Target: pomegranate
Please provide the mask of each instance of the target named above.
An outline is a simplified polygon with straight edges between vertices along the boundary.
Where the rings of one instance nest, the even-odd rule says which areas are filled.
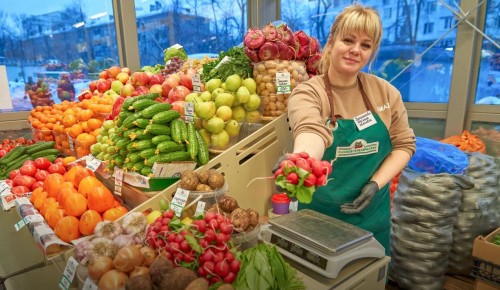
[[[307,72],[311,74],[316,75],[319,73],[319,66],[321,58],[321,54],[319,53],[315,53],[317,54],[312,55],[308,58],[306,62],[306,66]]]
[[[244,48],[244,52],[248,58],[249,58],[251,62],[255,63],[260,61],[257,51],[249,48],[250,47],[245,46]]]
[[[179,85],[180,79],[177,78],[173,76],[169,76],[162,84],[163,92],[164,92],[164,96],[166,97],[173,87]]]
[[[266,39],[263,33],[260,29],[256,28],[249,28],[244,38],[244,46],[249,48],[250,49],[257,49],[261,47],[264,43]]]
[[[172,103],[176,101],[183,101],[188,94],[191,93],[189,89],[181,85],[178,85],[171,89],[169,93],[168,94],[167,101],[168,103]]]
[[[265,42],[260,48],[258,52],[258,55],[261,61],[264,61],[272,59],[277,59],[279,55],[278,46],[273,42]]]

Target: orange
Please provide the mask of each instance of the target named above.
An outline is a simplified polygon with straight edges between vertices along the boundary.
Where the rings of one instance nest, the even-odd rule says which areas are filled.
[[[87,123],[88,128],[92,131],[100,128],[101,127],[103,122],[101,120],[93,118],[92,118],[88,120]]]
[[[64,204],[64,208],[66,215],[78,217],[82,215],[87,209],[87,200],[83,195],[76,193],[72,193],[74,194],[69,194],[65,199]]]
[[[127,213],[128,211],[125,207],[121,206],[119,206],[117,207],[111,208],[107,210],[103,213],[103,219],[105,220],[114,221]]]
[[[74,125],[70,127],[69,134],[69,135],[71,138],[76,139],[79,135],[83,133],[83,127],[79,124],[74,124]]]
[[[79,230],[82,235],[92,235],[97,224],[98,223],[102,221],[102,217],[101,216],[97,211],[93,210],[88,210],[84,212],[80,218],[79,226]]]
[[[55,227],[54,228],[54,233],[62,240],[69,243],[73,240],[80,238],[79,224],[79,220],[75,217],[71,216],[66,216],[59,219]]]
[[[76,124],[78,120],[77,119],[74,115],[75,114],[65,114],[69,111],[67,111],[64,113],[65,115],[62,120],[63,125],[67,128],[71,127]]]
[[[43,186],[43,190],[47,192],[48,196],[48,197],[52,197],[57,198],[57,194],[62,183],[65,182],[63,175],[62,175],[58,173],[53,173],[48,175],[44,182]]]
[[[87,121],[93,117],[94,113],[92,110],[88,109],[82,109],[77,115],[78,120],[83,121]]]

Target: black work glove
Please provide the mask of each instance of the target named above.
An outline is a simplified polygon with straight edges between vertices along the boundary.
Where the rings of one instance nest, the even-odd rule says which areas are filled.
[[[346,214],[353,214],[358,213],[365,209],[370,203],[375,195],[379,190],[378,184],[374,181],[370,181],[363,187],[359,196],[351,203],[346,203],[341,206],[341,211]]]

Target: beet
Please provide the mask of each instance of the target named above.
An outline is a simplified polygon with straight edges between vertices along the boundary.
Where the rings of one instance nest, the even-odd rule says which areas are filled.
[[[251,49],[246,46],[244,48],[244,52],[248,58],[249,58],[251,62],[255,63],[260,61],[258,54],[259,53],[255,50]]]
[[[276,43],[270,42],[265,42],[260,48],[258,52],[258,55],[261,61],[264,61],[272,59],[277,59],[279,55],[278,47]]]
[[[309,49],[310,39],[307,34],[304,31],[300,30],[294,33],[294,39],[296,43],[295,49],[296,51],[296,58],[302,60],[308,57],[309,55]]]
[[[289,60],[291,59],[287,57],[289,56],[288,49],[288,45],[285,43],[281,41],[277,41],[276,44],[278,48],[279,58],[281,60]]]
[[[310,56],[306,62],[306,66],[307,72],[312,74],[317,75],[319,72],[319,66],[321,58],[321,54],[320,53],[316,53],[316,54]]]
[[[244,46],[249,48],[250,49],[257,49],[261,47],[265,42],[266,41],[265,37],[263,33],[260,29],[256,28],[249,28],[244,38]]]

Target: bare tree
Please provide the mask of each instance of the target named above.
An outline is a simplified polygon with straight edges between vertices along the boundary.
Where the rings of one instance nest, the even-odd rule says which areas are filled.
[[[303,1],[297,0],[291,0],[289,1],[284,1],[280,4],[282,5],[281,10],[281,16],[282,20],[286,22],[288,27],[289,27],[293,30],[297,30],[300,29],[306,25],[305,23],[306,15],[304,15]]]

